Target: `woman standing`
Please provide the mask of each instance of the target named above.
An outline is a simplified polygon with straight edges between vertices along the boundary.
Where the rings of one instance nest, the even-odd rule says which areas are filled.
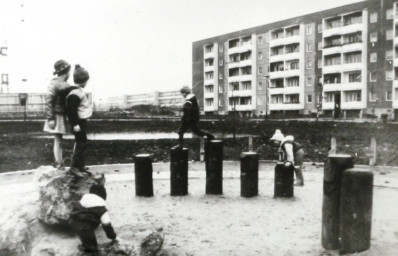
[[[61,148],[62,136],[66,133],[66,129],[65,100],[66,96],[69,91],[70,86],[67,82],[69,77],[70,71],[71,66],[64,60],[60,60],[54,63],[54,68],[56,70],[52,73],[57,76],[51,80],[46,97],[46,121],[44,127],[44,131],[50,133],[54,135],[54,149],[53,147],[55,162],[55,166],[60,169],[64,170],[64,163],[62,153],[62,146]]]

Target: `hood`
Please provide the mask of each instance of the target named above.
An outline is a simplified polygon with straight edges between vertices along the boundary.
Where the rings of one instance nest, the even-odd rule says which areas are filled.
[[[285,136],[281,143],[281,145],[288,141],[294,142],[292,141],[294,141],[294,137],[291,135],[287,135],[289,136]]]
[[[85,194],[80,201],[80,203],[83,207],[88,208],[95,207],[99,207],[106,206],[106,204],[105,200],[98,196],[94,194]]]

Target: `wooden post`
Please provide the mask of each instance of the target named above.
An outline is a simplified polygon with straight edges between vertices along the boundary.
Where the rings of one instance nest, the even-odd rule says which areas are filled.
[[[377,152],[376,147],[376,140],[373,136],[371,139],[370,149],[369,160],[369,165],[372,166],[376,165],[376,156]]]
[[[186,148],[177,147],[170,150],[170,192],[171,196],[182,196],[188,194],[188,149]]]
[[[241,168],[241,196],[244,197],[250,197],[257,196],[258,194],[258,175],[259,161],[259,157],[257,153],[255,152],[244,152],[240,154]]]
[[[150,157],[150,154],[140,154],[135,156],[135,182],[136,196],[140,196],[151,197],[154,195],[153,192],[153,188],[152,171],[153,173],[152,165],[152,161]]]
[[[294,196],[294,185],[293,187],[294,179],[294,166],[292,165],[289,167],[285,167],[285,164],[279,161],[275,167],[274,174],[274,197],[285,197],[289,198]]]
[[[340,209],[340,240],[339,253],[341,254],[361,252],[370,249],[372,212],[373,186],[373,174],[369,171],[365,171],[354,168],[344,172],[341,186]]]
[[[322,246],[328,250],[336,250],[339,246],[339,224],[340,202],[340,194],[342,174],[345,170],[353,167],[353,159],[350,155],[336,154],[334,155],[329,155],[324,167],[323,195],[322,216]]]
[[[205,143],[205,151],[206,183],[206,194],[210,194],[217,195],[222,194],[223,190],[223,185],[222,181],[223,177],[222,175],[223,167],[223,142],[220,140],[213,140]]]
[[[337,150],[337,142],[335,137],[332,137],[331,140],[331,151],[330,149],[329,154],[336,154]]]

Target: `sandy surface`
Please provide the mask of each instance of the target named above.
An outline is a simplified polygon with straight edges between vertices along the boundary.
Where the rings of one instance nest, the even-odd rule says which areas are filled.
[[[337,251],[325,251],[321,246],[321,216],[323,167],[306,165],[304,174],[306,185],[295,189],[295,197],[291,199],[273,199],[273,163],[260,163],[259,197],[249,199],[240,197],[239,163],[227,161],[224,165],[224,196],[205,196],[204,164],[195,162],[190,165],[189,195],[184,197],[170,197],[168,164],[154,164],[154,187],[155,197],[151,198],[135,197],[134,177],[132,165],[98,166],[91,169],[107,173],[108,205],[115,228],[122,238],[130,238],[134,236],[134,230],[163,226],[166,238],[164,247],[169,251],[181,255],[221,256],[246,255],[338,255]],[[398,169],[385,167],[374,169],[375,179],[374,188],[371,250],[356,255],[383,255],[387,256],[398,255],[398,208],[396,203],[398,198]],[[23,174],[0,175],[0,211],[4,213],[15,207],[20,207],[37,198],[37,193],[33,192],[32,175],[29,171]]]

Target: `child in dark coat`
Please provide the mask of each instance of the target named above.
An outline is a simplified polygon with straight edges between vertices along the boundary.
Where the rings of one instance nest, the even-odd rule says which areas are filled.
[[[189,129],[191,129],[193,133],[201,137],[205,136],[209,140],[214,139],[214,135],[204,130],[200,129],[198,125],[199,123],[199,106],[198,101],[195,95],[191,93],[191,89],[185,85],[180,91],[185,100],[183,104],[183,115],[181,120],[181,124],[178,131],[179,137],[179,146],[183,146],[183,137],[185,132]]]
[[[98,252],[98,245],[94,230],[101,224],[108,238],[116,242],[116,234],[112,226],[105,202],[107,196],[105,187],[101,185],[92,185],[90,188],[89,193],[84,195],[80,201],[74,203],[72,211],[70,215],[69,225],[74,232],[78,235],[82,243],[81,250],[88,252]]]

